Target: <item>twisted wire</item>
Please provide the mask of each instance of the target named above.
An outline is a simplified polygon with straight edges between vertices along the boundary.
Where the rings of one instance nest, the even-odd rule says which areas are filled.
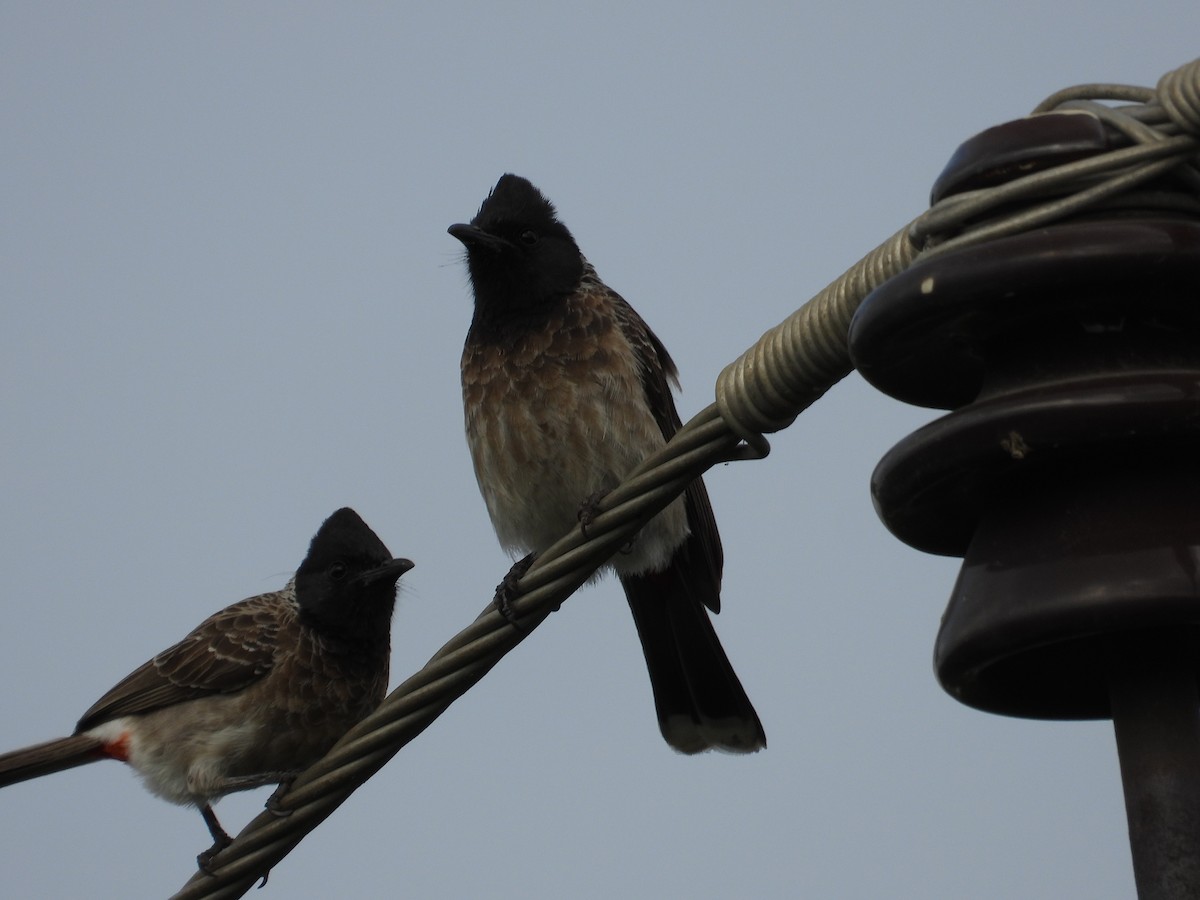
[[[1164,75],[1159,81],[1155,91],[1158,101],[1173,122],[1182,130],[1194,136],[1200,135],[1200,60],[1195,60]]]
[[[1035,114],[1063,109],[1081,110],[1113,125],[1134,144],[1038,172],[992,187],[948,196],[863,258],[860,262],[772,330],[721,372],[717,385],[717,405],[732,430],[762,457],[770,450],[763,434],[781,430],[853,368],[846,342],[851,318],[864,297],[884,281],[908,267],[912,261],[1028,230],[1130,194],[1134,188],[1170,172],[1179,174],[1196,193],[1194,212],[1200,211],[1200,171],[1196,170],[1200,116],[1200,59],[1164,75],[1155,90],[1123,85],[1084,85],[1057,92],[1033,110]],[[1113,109],[1096,100],[1132,101],[1133,105]]]
[[[862,299],[879,285],[908,267],[918,253],[907,226],[883,243],[781,323],[763,334],[759,341],[720,373],[716,387],[716,404],[728,426],[762,458],[770,451],[763,434],[780,431],[853,369],[847,342],[850,322]]]
[[[518,584],[512,606],[520,628],[512,626],[491,604],[317,762],[277,802],[286,815],[262,812],[213,861],[213,874],[196,873],[175,896],[176,900],[241,897],[317,825],[516,646],[648,521],[709,467],[724,461],[765,457],[770,447],[763,435],[783,429],[853,368],[846,341],[853,314],[869,292],[920,258],[1060,219],[1087,207],[1109,202],[1167,171],[1186,167],[1188,185],[1200,155],[1200,63],[1199,59],[1163,76],[1155,90],[1117,85],[1086,85],[1054,93],[1035,112],[1077,108],[1113,123],[1134,145],[1040,172],[1000,186],[948,197],[885,241],[727,366],[716,381],[716,400],[687,423],[662,450],[643,462],[628,479],[602,499],[585,535],[577,528],[541,553]],[[1016,201],[1030,201],[1032,206],[988,217]],[[1112,109],[1095,101],[1128,101],[1134,105]]]

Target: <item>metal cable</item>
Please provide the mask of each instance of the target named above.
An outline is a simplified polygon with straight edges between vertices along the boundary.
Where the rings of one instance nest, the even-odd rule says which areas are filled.
[[[393,691],[378,709],[343,737],[328,755],[302,774],[278,803],[288,814],[260,813],[215,860],[213,875],[196,873],[174,898],[238,898],[384,764],[490,670],[649,520],[683,491],[693,479],[718,462],[765,456],[770,447],[763,435],[783,429],[852,369],[846,341],[851,318],[864,296],[919,258],[1060,219],[1182,165],[1195,167],[1200,151],[1200,59],[1162,77],[1156,89],[1094,84],[1057,92],[1034,112],[1085,106],[1089,113],[1128,120],[1120,129],[1135,145],[1038,173],[991,189],[951,196],[899,231],[776,327],[721,372],[716,385],[716,402],[695,416],[670,442],[602,500],[585,537],[578,528],[544,551],[521,580],[513,606],[521,628],[514,627],[490,605],[421,669]],[[1036,205],[990,219],[986,216],[1017,201],[1033,200]],[[1138,105],[1094,110],[1094,100],[1131,101]]]

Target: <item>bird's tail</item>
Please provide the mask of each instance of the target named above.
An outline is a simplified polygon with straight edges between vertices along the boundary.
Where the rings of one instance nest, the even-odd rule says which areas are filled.
[[[721,646],[706,610],[674,565],[663,571],[620,577],[642,645],[651,681],[660,728],[667,743],[681,753],[693,754],[712,749],[735,753],[751,753],[766,747],[766,736],[757,714]]]
[[[85,734],[80,734],[41,743],[0,755],[0,788],[5,786],[93,762],[108,757],[101,740]]]

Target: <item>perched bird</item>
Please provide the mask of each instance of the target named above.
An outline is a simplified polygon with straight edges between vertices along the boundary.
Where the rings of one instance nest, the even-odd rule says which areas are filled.
[[[595,502],[682,427],[668,382],[678,384],[676,368],[665,348],[633,308],[597,276],[549,201],[527,179],[505,173],[469,224],[453,224],[447,231],[463,243],[476,305],[461,360],[466,432],[478,483],[500,542],[507,550],[530,554],[512,570],[522,571],[536,554],[588,518]],[[764,730],[718,639],[705,608],[719,612],[723,554],[708,495],[698,478],[683,495],[644,526],[632,544],[611,560],[627,596],[646,659],[662,735],[675,750],[690,754],[710,749],[751,753],[766,746]]]
[[[73,735],[0,755],[0,787],[105,758],[127,762],[142,776],[147,789],[171,802],[198,806],[215,842],[198,858],[201,868],[231,840],[216,818],[210,803],[226,794],[270,784],[284,785],[322,756],[351,727],[379,705],[385,694],[389,668],[390,628],[398,578],[414,565],[407,559],[394,559],[382,542],[352,509],[342,508],[323,522],[296,574],[283,590],[242,600],[209,617],[181,641],[143,664],[100,698],[80,719]]]

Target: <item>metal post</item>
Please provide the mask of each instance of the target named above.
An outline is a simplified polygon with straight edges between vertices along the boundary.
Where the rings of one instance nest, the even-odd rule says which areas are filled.
[[[1136,884],[1140,900],[1192,900],[1200,896],[1200,823],[1200,693],[1197,688],[1195,650],[1180,640],[1163,636],[1143,642],[1114,659],[1110,677],[1110,698],[1125,797]]]

